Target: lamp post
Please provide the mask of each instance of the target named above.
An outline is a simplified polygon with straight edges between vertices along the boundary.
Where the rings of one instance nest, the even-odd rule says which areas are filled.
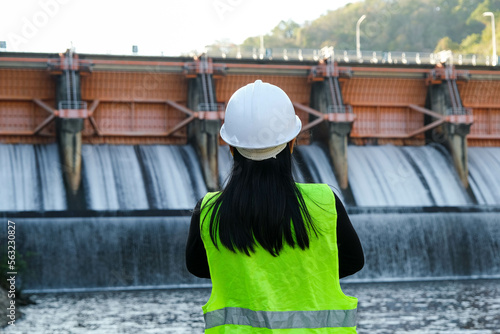
[[[362,59],[361,58],[360,43],[360,25],[362,21],[366,18],[366,15],[362,15],[357,22],[356,27],[356,52],[358,60]]]
[[[492,54],[492,63],[491,61],[492,66],[496,66],[497,64],[498,59],[496,49],[496,42],[495,25],[494,14],[491,12],[485,12],[484,11],[483,16],[489,16],[491,17],[492,33],[492,45],[493,49]]]

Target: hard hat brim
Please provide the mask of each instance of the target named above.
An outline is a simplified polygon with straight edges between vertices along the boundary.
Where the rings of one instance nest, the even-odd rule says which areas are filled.
[[[282,144],[287,143],[295,138],[299,134],[302,127],[302,123],[299,117],[295,114],[295,126],[294,130],[289,132],[285,137],[281,138],[273,143],[268,143],[265,145],[259,144],[257,141],[253,142],[239,142],[235,136],[229,136],[225,128],[225,124],[223,124],[220,130],[220,135],[223,140],[229,145],[234,147],[238,147],[248,149],[263,149],[277,146]]]

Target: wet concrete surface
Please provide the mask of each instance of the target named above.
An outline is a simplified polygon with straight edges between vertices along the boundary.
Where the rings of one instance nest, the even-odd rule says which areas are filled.
[[[180,333],[203,333],[204,324],[201,307],[209,297],[210,289],[196,289],[88,292],[74,293],[35,294],[30,298],[38,304],[21,308],[25,316],[16,322],[16,326],[4,328],[5,334],[30,333],[72,333]],[[358,333],[382,334],[389,333],[420,333],[473,334],[500,333],[500,280],[450,280],[446,281],[343,284],[343,289],[346,294],[355,296],[359,298]]]

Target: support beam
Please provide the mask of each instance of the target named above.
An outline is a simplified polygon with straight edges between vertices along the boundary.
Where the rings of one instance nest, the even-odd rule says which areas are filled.
[[[189,116],[193,116],[194,113],[190,109],[183,106],[171,100],[166,100],[165,103],[170,106],[188,115]]]
[[[53,121],[55,118],[56,117],[55,114],[52,114],[41,123],[37,126],[33,132],[33,135],[38,135],[40,131]]]
[[[56,112],[56,110],[55,110],[49,106],[41,100],[39,99],[33,99],[33,102],[49,113],[51,114],[55,114]]]
[[[168,136],[182,128],[193,121],[195,118],[194,114],[181,122],[179,123],[171,129],[166,132],[164,136]]]
[[[431,111],[431,110],[424,108],[414,104],[412,104],[408,105],[409,108],[422,113],[438,119],[440,119],[444,118],[443,114]]]
[[[410,138],[434,128],[444,123],[446,121],[442,118],[427,125],[408,134],[406,138]]]

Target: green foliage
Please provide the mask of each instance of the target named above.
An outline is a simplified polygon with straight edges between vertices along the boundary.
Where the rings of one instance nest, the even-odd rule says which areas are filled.
[[[464,53],[468,53],[473,54],[478,53],[482,53],[481,50],[482,47],[481,42],[481,35],[479,34],[472,34],[468,36],[461,42],[460,46],[460,50],[464,51]]]
[[[299,36],[300,25],[292,20],[287,21],[281,21],[271,32],[271,33],[264,36],[264,44],[266,48],[291,48],[296,47],[296,42]],[[247,38],[242,45],[244,47],[251,47],[260,48],[260,36]]]
[[[7,290],[9,289],[9,283],[7,280],[10,275],[7,275],[7,272],[13,272],[13,271],[17,273],[16,277],[19,277],[19,275],[26,272],[27,266],[26,258],[34,255],[30,253],[24,256],[16,250],[15,253],[15,270],[11,270],[8,265],[8,257],[6,251],[0,258],[0,286]],[[21,288],[16,281],[16,296],[20,296]]]
[[[442,38],[437,44],[436,48],[434,51],[434,52],[438,52],[448,50],[452,50],[450,51],[456,52],[458,51],[460,46],[459,45],[458,43],[452,41],[450,37],[447,36],[447,37]]]
[[[500,0],[423,0],[419,1],[409,0],[367,0],[348,4],[345,7],[330,11],[313,21],[300,25],[292,21],[281,21],[271,32],[264,36],[264,47],[269,48],[320,48],[324,46],[332,46],[338,50],[354,50],[356,41],[356,22],[363,15],[367,16],[360,26],[360,39],[362,50],[383,51],[401,51],[430,52],[450,49],[456,52],[484,54],[491,52],[491,25],[489,17],[483,17],[482,13],[489,11],[494,12],[497,23],[500,16]],[[260,36],[247,38],[241,46],[260,48]]]

